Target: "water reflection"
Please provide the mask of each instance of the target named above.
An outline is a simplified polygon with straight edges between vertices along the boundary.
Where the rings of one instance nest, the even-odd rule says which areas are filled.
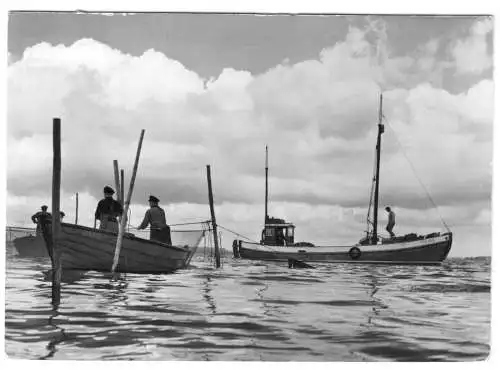
[[[442,269],[363,266],[328,266],[306,271],[290,271],[277,264],[255,263],[239,260],[228,262],[225,269],[216,270],[206,264],[201,255],[194,267],[169,276],[128,274],[110,282],[110,275],[90,271],[63,285],[61,306],[50,307],[50,280],[42,273],[49,266],[23,260],[8,263],[6,284],[6,352],[12,358],[90,360],[115,359],[232,361],[236,360],[313,361],[449,359],[454,360],[469,360],[484,357],[489,352],[489,285],[487,267],[469,262]],[[419,291],[409,290],[419,285]]]
[[[99,306],[108,309],[115,307],[116,305],[120,303],[126,306],[128,302],[128,297],[127,292],[128,282],[121,276],[115,276],[116,279],[108,281],[110,282],[93,284],[94,289],[101,294],[99,295],[105,299],[97,304]]]
[[[212,277],[208,274],[207,273],[206,278],[203,282],[203,289],[202,287],[203,297],[205,301],[206,301],[211,314],[214,315],[217,313],[217,308],[213,296],[211,295],[212,291]]]
[[[49,359],[53,357],[57,351],[57,345],[63,342],[66,338],[66,334],[65,329],[55,324],[55,318],[60,315],[59,312],[59,305],[55,304],[52,307],[52,312],[48,319],[48,324],[53,327],[56,331],[53,337],[49,342],[45,348],[49,351],[46,355],[39,358],[40,360],[44,360]]]
[[[80,281],[84,279],[86,272],[87,271],[71,270],[62,270],[61,279],[61,283],[72,284]],[[52,282],[53,270],[49,269],[50,270],[46,270],[42,271],[43,276],[43,280],[47,282]]]

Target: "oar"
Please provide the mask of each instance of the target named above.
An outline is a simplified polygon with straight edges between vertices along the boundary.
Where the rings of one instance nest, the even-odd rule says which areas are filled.
[[[139,161],[145,129],[142,129],[135,160],[133,171],[128,192],[122,216],[120,222],[118,236],[115,251],[113,264],[111,270],[114,273],[118,264],[124,233],[127,220],[127,215],[133,191]]]

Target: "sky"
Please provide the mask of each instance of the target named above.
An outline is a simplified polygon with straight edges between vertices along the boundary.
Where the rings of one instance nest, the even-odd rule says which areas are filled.
[[[270,195],[269,214],[296,224],[296,241],[308,241],[322,245],[354,244],[364,235],[374,161],[379,99],[382,92],[385,129],[382,139],[379,226],[384,234],[386,204],[396,211],[396,234],[445,231],[441,217],[455,235],[451,256],[491,255],[491,203],[493,135],[493,21],[489,17],[369,16],[276,16],[197,14],[116,14],[32,13],[10,13],[8,26],[7,151],[7,225],[30,226],[30,217],[43,203],[50,206],[52,165],[52,118],[62,119],[62,208],[71,222],[75,216],[75,193],[79,193],[79,223],[92,226],[94,210],[105,185],[113,185],[113,159],[124,169],[128,186],[141,128],[146,130],[131,206],[131,223],[137,226],[146,210],[149,193],[159,197],[170,224],[210,219],[205,166],[210,163],[218,224],[258,241],[264,218],[264,179],[265,145],[269,146]],[[233,235],[224,231],[222,244],[230,250]]]

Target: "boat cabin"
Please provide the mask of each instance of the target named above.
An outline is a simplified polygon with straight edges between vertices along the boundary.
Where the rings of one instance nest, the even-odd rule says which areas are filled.
[[[268,217],[266,220],[265,226],[262,232],[261,244],[279,246],[290,245],[294,245],[294,232],[295,226],[290,223],[286,223],[283,219],[273,218]]]

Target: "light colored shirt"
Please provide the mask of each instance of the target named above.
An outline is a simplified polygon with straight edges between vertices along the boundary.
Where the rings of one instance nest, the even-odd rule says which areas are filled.
[[[137,229],[145,229],[149,225],[151,225],[151,229],[164,229],[167,225],[166,220],[165,213],[163,209],[157,206],[154,206],[146,211],[144,218],[142,222]]]

